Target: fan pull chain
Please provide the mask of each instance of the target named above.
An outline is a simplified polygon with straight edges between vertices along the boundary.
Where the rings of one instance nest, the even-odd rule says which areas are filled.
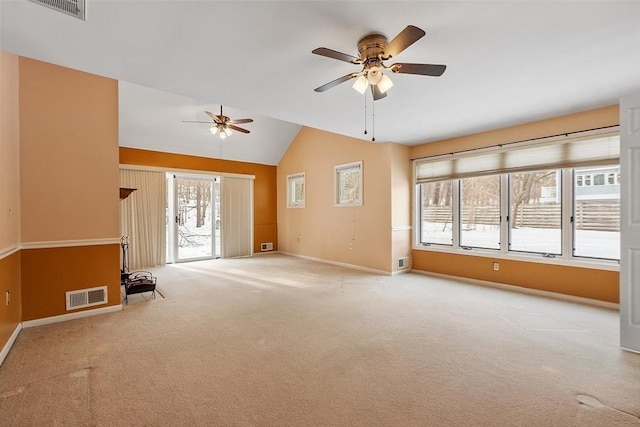
[[[366,95],[362,98],[364,98],[364,135],[367,135],[367,97]]]
[[[372,105],[372,142],[375,142],[375,100],[373,100]]]

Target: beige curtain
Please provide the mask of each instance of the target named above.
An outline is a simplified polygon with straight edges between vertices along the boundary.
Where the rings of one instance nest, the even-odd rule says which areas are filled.
[[[130,271],[152,266],[164,265],[166,261],[166,209],[167,205],[166,196],[166,175],[162,172],[120,169],[120,186],[124,188],[133,188],[137,189],[127,198],[120,202],[121,210],[121,236],[128,236],[128,265]]]
[[[251,256],[253,253],[253,220],[252,216],[253,208],[253,180],[248,178],[223,177],[221,181],[221,208],[221,258]]]

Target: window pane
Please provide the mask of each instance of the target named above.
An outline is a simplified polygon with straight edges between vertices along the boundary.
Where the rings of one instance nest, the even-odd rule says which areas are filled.
[[[561,254],[561,203],[560,170],[555,170],[518,173],[510,174],[510,224],[509,249],[515,251],[532,252],[557,255]]]
[[[453,241],[453,232],[452,223],[453,217],[452,194],[452,180],[447,181],[443,181],[420,184],[421,200],[422,205],[421,210],[421,243],[427,243],[452,245]]]
[[[496,249],[500,249],[500,175],[495,175],[482,177],[468,178],[460,180],[461,202],[461,219],[460,246]]]
[[[611,259],[620,259],[620,184],[613,185],[574,188],[574,241],[573,256]],[[607,174],[611,177],[617,176],[619,172],[619,165],[604,169],[598,168],[603,172],[594,176],[594,182],[601,175]],[[594,172],[594,169],[577,169],[573,172],[578,176]]]

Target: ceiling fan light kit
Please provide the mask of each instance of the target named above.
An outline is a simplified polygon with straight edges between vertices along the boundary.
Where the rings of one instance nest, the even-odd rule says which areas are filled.
[[[191,123],[205,123],[211,125],[209,132],[213,135],[219,134],[220,139],[225,139],[233,134],[233,130],[247,134],[251,132],[248,130],[235,125],[239,124],[250,123],[254,120],[249,118],[243,119],[231,119],[227,116],[223,115],[222,106],[220,106],[220,115],[215,115],[208,111],[204,111],[210,117],[212,121],[194,121],[188,120],[182,122]]]
[[[364,36],[358,42],[359,57],[346,54],[322,47],[313,50],[312,53],[362,66],[361,72],[351,73],[323,85],[315,89],[316,92],[323,92],[339,84],[355,78],[357,78],[352,87],[363,95],[370,85],[374,101],[384,98],[388,90],[393,86],[393,82],[383,71],[388,70],[394,73],[434,76],[441,76],[446,69],[446,65],[397,63],[387,66],[383,62],[396,56],[425,35],[425,31],[413,25],[409,25],[396,36],[391,42],[387,42],[386,36],[378,33],[372,33]]]

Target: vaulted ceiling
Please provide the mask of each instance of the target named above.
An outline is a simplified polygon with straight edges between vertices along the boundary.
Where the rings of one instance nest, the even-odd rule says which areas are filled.
[[[618,98],[640,88],[640,2],[636,1],[258,1],[125,1],[87,0],[85,22],[25,0],[0,0],[0,50],[120,80],[120,145],[276,165],[302,125],[368,140],[375,134],[376,143],[391,142],[413,145],[618,103]],[[391,39],[409,24],[425,29],[427,35],[398,55],[392,62],[447,64],[447,71],[440,77],[392,74],[393,85],[386,98],[372,103],[370,94],[360,95],[346,82],[320,94],[313,89],[334,79],[359,70],[357,66],[310,53],[319,46],[357,56],[357,40],[371,32],[381,32]],[[209,134],[207,124],[183,124],[182,120],[207,120],[205,109],[217,113],[221,104],[229,117],[254,118],[254,122],[245,126],[252,133],[234,135],[223,141]]]

